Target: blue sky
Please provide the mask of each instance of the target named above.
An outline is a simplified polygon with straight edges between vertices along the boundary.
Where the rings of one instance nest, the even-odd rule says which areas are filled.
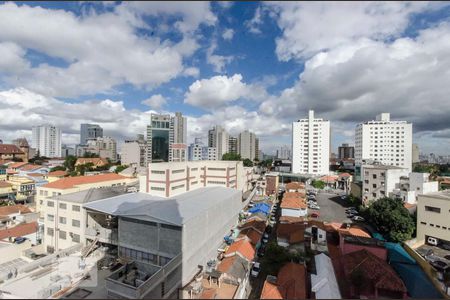
[[[48,122],[63,127],[63,143],[77,144],[80,122],[100,123],[107,135],[123,140],[144,132],[151,112],[172,113],[179,110],[188,117],[188,140],[206,136],[207,130],[218,123],[234,135],[247,128],[260,136],[262,151],[272,154],[278,146],[291,143],[291,121],[305,117],[309,109],[314,109],[317,116],[331,120],[333,150],[342,142],[353,143],[354,128],[358,122],[373,119],[379,112],[390,112],[392,118],[413,122],[414,138],[422,151],[446,154],[450,145],[449,94],[450,39],[450,6],[446,3],[412,2],[352,2],[348,3],[302,2],[200,2],[182,3],[166,2],[133,3],[84,1],[80,2],[0,2],[0,86],[0,111],[4,117],[0,121],[0,135],[5,142],[21,135],[30,138],[32,125]]]

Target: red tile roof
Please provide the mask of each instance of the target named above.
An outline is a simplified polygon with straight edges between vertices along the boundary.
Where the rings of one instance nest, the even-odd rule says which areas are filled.
[[[305,225],[302,223],[295,223],[291,224],[287,223],[280,223],[277,227],[277,237],[282,238],[288,240],[290,244],[293,243],[299,243],[304,241],[304,237]]]
[[[235,254],[236,252],[240,253],[243,257],[250,261],[255,257],[255,249],[249,241],[245,240],[240,240],[236,242],[235,242],[229,246],[229,247],[225,253],[225,256],[231,256]]]
[[[10,237],[15,238],[13,237],[18,237],[28,235],[34,233],[38,230],[38,226],[37,222],[33,222],[31,223],[27,223],[18,225],[12,228],[1,230],[0,231],[0,240],[8,239]]]
[[[258,231],[258,232],[263,233],[266,227],[266,222],[261,220],[257,220],[253,219],[254,220],[250,220],[241,225],[239,228],[241,231],[247,228],[253,228]]]
[[[16,162],[14,163],[13,163],[7,166],[11,169],[18,168],[22,167],[28,164],[28,162]]]
[[[5,216],[17,213],[19,213],[19,212],[23,214],[26,213],[30,213],[32,212],[28,207],[24,205],[19,204],[17,205],[5,206],[1,206],[0,209],[0,216]]]
[[[284,193],[283,198],[304,198],[305,196],[305,192],[285,192],[285,195]]]
[[[328,182],[329,183],[337,181],[338,177],[339,176],[332,175],[329,175],[321,177],[318,179],[324,182]]]
[[[67,175],[68,173],[66,171],[58,170],[57,171],[49,172],[47,175],[51,177],[63,177]]]
[[[81,165],[89,163],[91,163],[95,166],[103,166],[108,164],[108,160],[104,158],[78,158],[75,164],[77,167],[77,165]]]
[[[79,185],[88,184],[98,183],[103,182],[123,179],[127,179],[127,177],[123,176],[113,173],[102,174],[89,176],[84,176],[68,177],[60,179],[42,186],[42,187],[46,188],[63,189],[67,189],[72,188]]]
[[[27,164],[21,167],[19,167],[20,170],[25,171],[31,171],[36,170],[42,168],[44,168],[44,166],[40,165],[31,164]]]
[[[352,175],[348,173],[343,173],[339,174],[339,177],[351,177]]]
[[[261,299],[283,299],[283,295],[282,295],[280,290],[277,284],[273,283],[272,283],[266,279],[264,283],[260,298]]]
[[[260,241],[262,237],[262,233],[259,232],[252,228],[247,228],[243,230],[242,229],[238,237],[239,238],[243,238],[247,237],[254,246]]]
[[[343,229],[342,224],[343,223],[332,222],[334,223],[328,223],[324,225],[331,227],[333,230],[337,231],[342,234],[352,235],[355,236],[366,237],[370,238],[371,236],[368,232],[361,228],[356,226],[352,226],[348,229],[344,227]]]
[[[266,279],[262,291],[260,299],[306,299],[307,295],[306,286],[306,268],[302,265],[291,262],[284,265],[280,270],[277,277],[276,282],[271,282]]]
[[[364,278],[364,282],[372,285],[376,288],[402,293],[406,293],[406,288],[403,282],[389,264],[376,256],[365,249],[364,249],[346,254],[341,257],[345,276],[351,283],[351,277],[353,272],[358,271],[362,273]]]
[[[11,186],[13,185],[5,181],[0,181],[0,188],[12,187]]]
[[[302,200],[299,198],[283,198],[282,202],[281,203],[281,208],[294,209],[296,209],[307,208],[307,204]]]
[[[306,186],[302,183],[296,182],[293,182],[286,184],[286,188],[285,186],[286,191],[291,190],[295,190],[304,189],[305,187]]]
[[[227,273],[228,272],[230,268],[233,264],[236,259],[237,256],[231,256],[229,257],[225,257],[220,263],[217,267],[217,270],[223,273]]]
[[[411,208],[415,207],[416,205],[415,204],[405,203],[404,202],[404,207],[408,209]]]
[[[19,149],[16,145],[10,144],[0,144],[0,155],[3,154],[24,154],[24,152]]]
[[[3,159],[0,159],[0,165],[4,165],[10,163],[12,163],[12,160],[5,159],[7,160]]]

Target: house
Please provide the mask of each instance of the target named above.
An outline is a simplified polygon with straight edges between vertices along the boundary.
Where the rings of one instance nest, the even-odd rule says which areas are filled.
[[[365,249],[384,261],[387,261],[388,252],[385,246],[385,242],[378,239],[358,236],[352,235],[345,235],[342,240],[342,243],[339,245],[341,252],[343,255]]]
[[[327,187],[332,188],[334,189],[338,187],[338,184],[339,176],[335,175],[327,175],[319,178],[319,180],[324,182],[325,183]]]
[[[251,268],[251,262],[242,257],[238,255],[228,257],[224,258],[217,267],[217,271],[221,272],[223,275],[221,276],[223,280],[225,280],[229,283],[236,285],[240,285],[241,282],[248,278],[249,272]]]
[[[298,182],[291,182],[287,184],[286,183],[285,190],[287,192],[300,192],[304,191],[305,187],[306,186],[302,183]]]
[[[292,224],[286,223],[281,223],[283,224],[278,224],[277,229],[277,243],[279,246],[292,248],[298,251],[304,251],[304,247],[305,235],[304,237],[305,229],[305,225],[302,223],[296,223]]]
[[[328,256],[323,253],[314,256],[316,273],[311,275],[311,291],[315,295],[311,298],[318,299],[341,299],[341,295],[339,287],[337,281],[333,265],[331,260]]]
[[[389,298],[398,299],[400,298],[407,299],[407,290],[403,282],[389,264],[364,248],[363,250],[352,252],[341,256],[341,262],[344,274],[346,285],[350,287],[350,293],[345,297],[354,298]]]
[[[22,176],[25,176],[31,173],[37,173],[45,175],[46,174],[49,172],[49,168],[45,166],[32,164],[27,164],[16,168],[16,171],[18,171],[18,174]]]
[[[247,211],[253,214],[257,213],[261,213],[267,216],[269,213],[271,208],[269,204],[265,203],[257,203],[251,208]]]
[[[264,221],[254,219],[252,220],[247,221],[238,227],[242,231],[248,228],[251,228],[262,234],[263,233],[264,233],[266,226],[266,222]]]
[[[13,191],[17,200],[24,200],[28,198],[30,196],[34,194],[36,186],[36,181],[33,179],[29,177],[21,176],[9,176],[9,179],[6,181],[12,185],[12,187]]]
[[[57,180],[61,179],[68,176],[68,173],[66,171],[58,170],[57,171],[49,172],[46,177],[48,182],[53,182]]]
[[[39,227],[37,222],[33,222],[29,223],[26,223],[20,224],[11,228],[7,228],[0,230],[0,240],[12,242],[17,237],[22,237],[26,238],[30,240],[32,244],[37,244],[38,240],[37,235],[38,237],[38,233]]]
[[[308,212],[308,208],[306,203],[304,199],[299,197],[291,197],[287,195],[285,195],[282,201],[280,206],[282,210],[281,213],[282,216],[300,217],[304,217],[307,216]],[[285,194],[289,194],[291,193],[287,193]]]
[[[261,299],[307,299],[307,287],[306,278],[307,274],[305,266],[301,264],[297,264],[292,262],[289,262],[282,267],[279,271],[277,277],[271,276],[267,276],[266,280],[265,280],[261,294]]]
[[[103,167],[109,164],[108,160],[106,158],[102,158],[98,157],[100,158],[78,158],[75,164],[75,168],[76,167],[81,165],[92,164],[94,169],[98,167]]]
[[[228,257],[236,255],[239,255],[249,261],[252,261],[254,258],[256,253],[255,249],[251,243],[247,240],[246,239],[242,239],[242,240],[237,241],[230,245],[226,252],[224,253],[224,257]]]
[[[25,153],[21,150],[16,145],[10,144],[0,144],[0,159],[22,159],[22,161],[26,161],[27,159],[27,154]]]
[[[339,189],[343,189],[345,191],[350,191],[352,180],[353,176],[351,174],[344,172],[346,173],[340,173],[338,179],[337,186]]]
[[[4,181],[0,181],[0,199],[6,199],[13,193],[12,184],[8,182]]]
[[[245,239],[249,241],[254,247],[258,248],[261,239],[263,234],[259,232],[253,228],[248,228],[241,230],[238,236],[235,241],[236,242],[242,239]]]
[[[24,166],[28,165],[28,162],[13,162],[15,163],[8,164],[8,169],[13,171],[17,171],[18,172],[20,168],[24,167]]]

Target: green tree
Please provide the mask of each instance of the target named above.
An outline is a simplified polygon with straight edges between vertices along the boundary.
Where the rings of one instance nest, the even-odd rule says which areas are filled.
[[[118,166],[117,166],[114,172],[116,173],[120,173],[121,172],[127,168],[128,168],[128,165],[120,165]]]
[[[62,166],[57,166],[52,168],[51,167],[50,172],[59,171],[66,171],[66,167]]]
[[[99,156],[98,154],[90,152],[85,152],[83,156],[83,158],[98,158]]]
[[[243,160],[243,165],[246,167],[251,167],[253,166],[253,162],[249,159],[247,158]]]
[[[386,236],[389,241],[396,242],[402,242],[411,239],[413,233],[415,229],[415,224],[412,217],[404,206],[402,200],[389,198],[386,197],[373,202],[368,208],[362,211],[362,213],[366,218],[382,235]]]
[[[69,172],[73,172],[75,169],[75,164],[77,160],[77,157],[72,155],[68,155],[65,159],[64,166]]]
[[[324,182],[320,180],[313,180],[311,184],[314,188],[319,189],[324,189],[326,185],[325,182]]]
[[[272,241],[266,246],[265,254],[262,261],[264,268],[268,274],[273,275],[277,275],[280,268],[286,263],[290,261],[290,256],[286,248],[279,246],[276,242]]]
[[[233,153],[225,153],[224,155],[223,153],[222,160],[233,161],[239,161],[241,160],[241,156],[239,154]]]

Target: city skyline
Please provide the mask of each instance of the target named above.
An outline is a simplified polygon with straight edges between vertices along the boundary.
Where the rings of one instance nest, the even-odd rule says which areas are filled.
[[[152,113],[173,114],[179,110],[188,120],[187,145],[197,137],[206,138],[210,128],[219,124],[233,136],[247,129],[258,135],[262,152],[273,154],[281,145],[290,144],[292,122],[305,117],[309,109],[313,109],[317,115],[331,121],[332,153],[343,143],[354,144],[354,133],[356,125],[382,112],[390,112],[392,120],[404,120],[413,123],[413,143],[419,143],[420,152],[445,155],[450,143],[449,106],[447,101],[449,76],[443,69],[448,62],[450,27],[447,16],[450,11],[448,3],[359,3],[332,5],[297,3],[217,3],[197,2],[180,5],[172,3],[135,3],[107,4],[83,2],[63,3],[7,3],[0,4],[0,52],[3,58],[0,64],[0,110],[5,117],[0,121],[0,134],[4,143],[23,136],[31,140],[31,127],[48,122],[62,129],[62,144],[74,145],[79,142],[79,126],[83,123],[98,124],[119,143],[144,132]],[[83,40],[90,40],[93,47],[79,48]],[[101,37],[111,34],[116,37],[105,44]],[[24,30],[17,31],[18,20],[28,20],[22,24]],[[318,22],[322,17],[328,22]]]

